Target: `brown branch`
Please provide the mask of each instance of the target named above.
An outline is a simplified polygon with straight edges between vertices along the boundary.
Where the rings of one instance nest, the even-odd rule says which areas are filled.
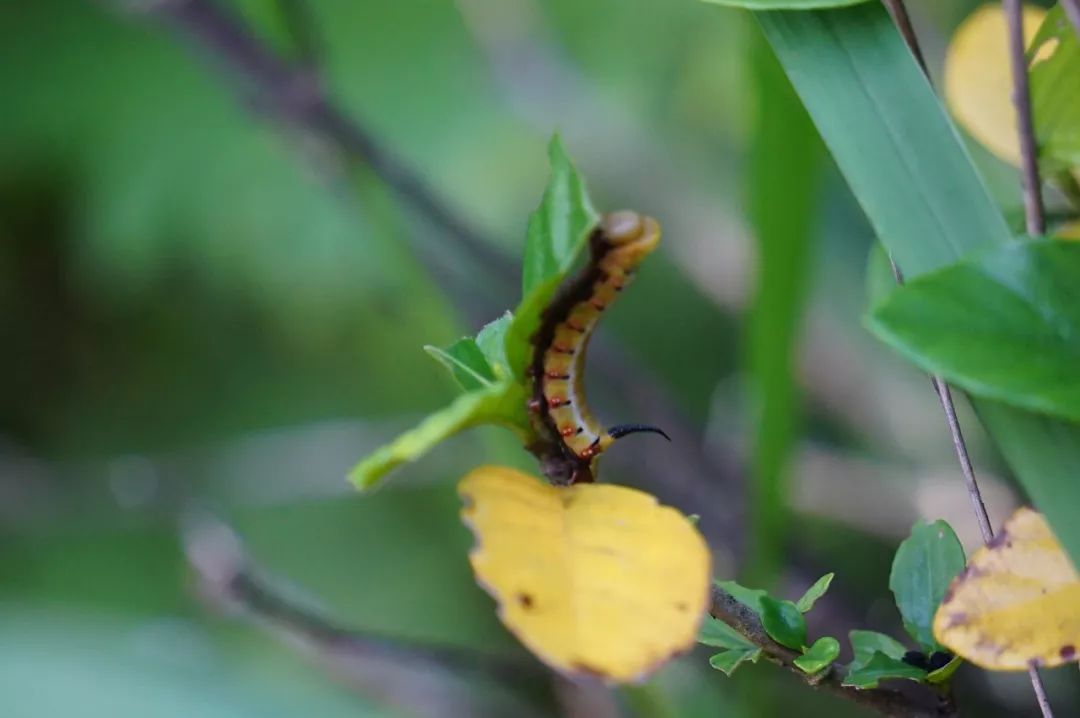
[[[462,715],[480,715],[493,718],[513,712],[536,718],[538,711],[520,696],[506,696],[492,701],[473,685],[478,676],[489,678],[503,685],[546,684],[551,679],[547,671],[537,662],[511,659],[461,648],[410,643],[377,634],[340,627],[297,602],[285,598],[249,561],[239,539],[228,526],[213,518],[202,516],[189,520],[182,537],[186,555],[195,576],[199,595],[210,605],[226,613],[243,615],[313,655],[328,671],[366,695],[424,718],[451,718]]]
[[[1035,138],[1023,26],[1023,8],[1021,0],[1002,0],[1008,28],[1009,52],[1013,83],[1013,101],[1016,108],[1020,150],[1026,224],[1027,233],[1032,236],[1045,235],[1045,217],[1038,163],[1038,150]]]
[[[883,688],[861,689],[843,685],[845,669],[836,662],[820,673],[810,677],[793,663],[802,654],[777,643],[767,634],[757,614],[750,608],[740,603],[729,593],[714,584],[709,612],[715,618],[724,622],[760,649],[765,658],[799,676],[810,686],[856,703],[886,716],[898,718],[950,718],[956,715],[955,707],[950,700],[944,699],[937,693],[927,696],[928,700],[924,703],[898,691]]]
[[[1060,0],[1060,3],[1063,8],[1065,13],[1078,35],[1080,35],[1080,0]]]
[[[1019,0],[1003,0],[1009,24],[1010,55],[1015,88],[1014,97],[1019,117],[1021,151],[1023,156],[1026,224],[1029,234],[1036,236],[1045,233],[1045,222],[1034,137],[1026,59],[1024,53],[1022,18],[1022,7]],[[985,544],[993,540],[993,528],[986,509],[956,413],[950,387],[941,377],[931,374],[930,379],[944,411],[956,454],[961,467],[969,497]],[[901,34],[929,79],[927,68],[923,60],[917,37],[912,29],[902,0],[884,0],[899,22],[902,17],[906,25],[900,27]],[[1053,713],[1037,666],[1030,666],[1028,673],[1043,718],[1053,718]],[[890,263],[897,283],[902,285],[904,281],[902,272],[890,255]]]
[[[926,61],[906,7],[904,0],[882,0],[891,15],[902,37],[912,53],[927,79],[930,80],[930,75]]]

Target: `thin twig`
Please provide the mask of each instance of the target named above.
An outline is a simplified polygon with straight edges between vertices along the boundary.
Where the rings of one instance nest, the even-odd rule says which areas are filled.
[[[901,718],[944,718],[957,715],[951,701],[943,700],[935,693],[927,696],[928,700],[925,706],[906,694],[887,689],[859,689],[843,685],[845,670],[840,664],[835,663],[820,673],[810,677],[793,663],[802,654],[777,643],[768,635],[756,613],[736,600],[730,593],[714,584],[709,613],[715,618],[722,621],[760,649],[765,658],[799,676],[814,688],[845,698],[886,716]]]
[[[1045,223],[1034,143],[1026,60],[1024,56],[1022,21],[1017,21],[1021,10],[1019,0],[1004,0],[1007,14],[1013,9],[1017,18],[1010,18],[1010,49],[1014,79],[1017,89],[1014,95],[1020,117],[1021,148],[1024,155],[1025,179],[1025,207],[1028,232],[1034,236],[1043,234]],[[979,525],[984,544],[993,540],[994,532],[978,484],[957,416],[949,385],[939,376],[931,375],[930,379],[945,413],[955,451],[961,467],[969,497]],[[1032,687],[1044,718],[1054,718],[1041,676],[1034,665],[1028,670]],[[922,57],[918,39],[908,23],[908,32],[901,28],[901,33],[916,58]],[[890,263],[897,283],[903,285],[904,279],[901,270],[890,255]],[[903,0],[885,0],[886,5],[899,7],[899,15],[906,16]],[[926,64],[920,61],[923,72],[927,73]],[[1026,118],[1027,132],[1023,124]]]
[[[942,405],[950,431],[954,447],[962,472],[971,503],[978,521],[982,538],[985,544],[994,538],[993,530],[984,501],[981,494],[957,416],[949,385],[938,376],[931,375],[931,381]]]
[[[1032,236],[1042,236],[1045,232],[1045,219],[1041,184],[1038,165],[1038,150],[1035,138],[1023,26],[1023,8],[1021,0],[1002,0],[1008,27],[1009,50],[1013,84],[1013,101],[1016,108],[1020,150],[1026,224],[1027,233]]]
[[[911,51],[927,79],[930,80],[930,75],[926,61],[906,7],[904,0],[883,0],[886,7],[896,24],[901,35]]]
[[[1080,0],[1060,0],[1060,4],[1063,8],[1065,13],[1078,35],[1080,35]]]
[[[356,687],[360,692],[424,718],[452,718],[459,715],[481,715],[491,718],[512,712],[538,718],[538,711],[519,696],[509,696],[492,701],[474,686],[480,676],[502,684],[520,686],[529,681],[541,685],[549,680],[547,671],[539,664],[455,647],[422,645],[340,626],[280,594],[250,561],[238,537],[228,526],[209,515],[189,516],[182,536],[186,555],[195,576],[200,596],[211,605],[227,613],[243,615],[310,652],[331,673]]]

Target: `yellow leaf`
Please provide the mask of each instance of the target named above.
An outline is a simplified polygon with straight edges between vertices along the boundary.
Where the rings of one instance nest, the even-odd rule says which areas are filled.
[[[479,583],[498,601],[501,621],[540,659],[563,673],[591,675],[614,683],[641,680],[668,660],[692,646],[707,606],[710,584],[711,559],[707,545],[695,527],[677,510],[659,505],[652,495],[617,485],[588,483],[555,488],[532,476],[507,467],[489,466],[473,470],[458,486],[465,505],[461,515],[477,537],[470,559]]]
[[[954,34],[946,55],[944,91],[947,103],[954,116],[974,138],[1003,160],[1019,166],[1020,159],[1015,110],[1011,100],[1012,82],[1009,60],[1006,23],[1000,2],[982,6],[966,19]],[[1025,4],[1023,12],[1025,43],[1030,44],[1046,15],[1046,10]]]
[[[1043,515],[1030,509],[1020,508],[1006,523],[1001,533],[991,543],[974,553],[967,569],[956,578],[935,616],[934,633],[937,640],[967,660],[989,670],[1025,670],[1030,663],[1053,667],[1077,659],[1080,646],[1080,578],[1068,556],[1052,533]]]

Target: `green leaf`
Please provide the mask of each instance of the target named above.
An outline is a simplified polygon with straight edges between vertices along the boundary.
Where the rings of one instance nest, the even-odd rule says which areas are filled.
[[[843,685],[863,689],[877,688],[881,680],[890,679],[906,679],[921,682],[925,680],[927,675],[926,671],[880,652],[875,652],[868,662],[862,667],[849,672],[843,681]]]
[[[865,278],[868,306],[873,307],[881,302],[898,287],[887,252],[881,242],[874,242],[869,251]]]
[[[796,372],[800,330],[811,277],[824,167],[824,148],[813,125],[765,39],[755,32],[748,47],[756,107],[745,203],[756,243],[755,288],[746,335],[747,384],[753,404],[753,436],[749,465],[751,547],[746,579],[760,585],[774,584],[784,565],[786,544],[793,524],[790,505],[791,456],[800,439],[802,385]],[[784,212],[776,211],[776,197],[784,197]]]
[[[840,642],[835,638],[826,636],[819,639],[800,656],[794,660],[794,664],[806,673],[812,675],[819,672],[829,666],[840,655]]]
[[[830,572],[817,580],[797,601],[796,605],[800,612],[805,613],[809,612],[817,601],[826,593],[833,579],[835,574]]]
[[[857,6],[805,12],[780,11],[755,13],[757,18],[877,235],[898,263],[908,280],[955,262],[965,254],[1012,241],[1010,231],[979,178],[954,127],[881,3],[867,3]],[[1080,505],[1080,481],[1076,481],[1076,467],[1080,465],[1080,427],[978,398],[973,402],[979,417],[1033,502],[1045,513],[1057,536],[1075,560],[1080,560],[1080,522],[1075,521],[1075,507]]]
[[[874,631],[856,629],[849,632],[849,638],[854,654],[854,659],[848,668],[849,672],[866,665],[876,653],[881,653],[891,658],[898,660],[902,659],[907,650],[905,646],[890,636]]]
[[[462,338],[444,350],[431,345],[423,346],[424,351],[441,363],[449,370],[461,387],[467,391],[484,388],[491,385],[495,378],[494,373],[483,353],[472,338]]]
[[[709,662],[712,667],[723,672],[730,677],[738,666],[745,661],[756,663],[761,654],[761,650],[757,648],[743,649],[723,651],[711,657]]]
[[[952,580],[964,567],[966,562],[963,549],[956,535],[947,522],[939,520],[930,524],[920,521],[915,524],[910,537],[901,544],[894,557],[889,584],[903,619],[905,629],[927,653],[946,649],[935,640],[932,627],[934,616]]]
[[[485,325],[476,336],[476,343],[490,366],[494,371],[496,377],[501,379],[509,377],[509,367],[506,352],[506,338],[513,316],[510,312],[505,312],[502,316]]]
[[[766,595],[760,598],[762,624],[765,630],[777,643],[796,650],[801,650],[807,639],[807,627],[803,615],[792,601],[779,600]]]
[[[359,463],[350,473],[350,479],[360,491],[372,488],[389,472],[403,463],[414,461],[436,445],[462,430],[479,424],[492,423],[507,426],[523,437],[528,433],[528,420],[525,414],[525,395],[522,385],[507,381],[460,395],[448,406],[424,419],[419,425],[401,435],[391,443],[378,449]]]
[[[950,680],[953,675],[965,661],[959,656],[954,656],[946,665],[929,673],[926,680],[932,684],[939,684]]]
[[[539,327],[541,313],[551,300],[563,280],[573,267],[574,261],[586,243],[589,234],[600,219],[588,196],[584,181],[569,158],[559,136],[555,134],[549,146],[551,176],[540,205],[530,218],[527,233],[523,272],[523,295],[509,328],[506,348],[511,370],[516,378],[522,379],[531,354],[530,339]]]
[[[1045,171],[1080,166],[1080,100],[1080,39],[1065,15],[1060,4],[1049,11],[1033,42],[1029,55],[1033,57],[1046,43],[1054,43],[1051,56],[1032,65],[1030,75],[1032,109],[1038,146]]]
[[[866,0],[702,0],[707,3],[730,7],[737,7],[755,10],[803,10],[849,6],[868,1]]]
[[[738,602],[751,609],[760,616],[762,612],[761,599],[768,595],[766,591],[759,589],[751,589],[743,586],[734,581],[729,580],[727,581],[715,581],[716,585],[729,593]]]
[[[755,648],[754,644],[732,628],[727,624],[711,616],[706,616],[699,632],[698,643],[706,645],[729,649],[748,650]]]
[[[867,324],[876,336],[928,372],[940,375],[974,395],[1003,401],[1023,408],[1052,414],[1075,421],[1080,420],[1080,293],[1080,242],[1042,240],[1010,244],[923,276],[894,291],[870,313]]]

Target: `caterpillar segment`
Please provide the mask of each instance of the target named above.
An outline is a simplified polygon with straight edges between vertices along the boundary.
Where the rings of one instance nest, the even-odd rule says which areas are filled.
[[[534,422],[545,443],[556,450],[544,452],[545,471],[553,482],[572,484],[594,480],[594,460],[617,439],[628,434],[646,431],[668,436],[654,426],[630,424],[604,429],[588,407],[584,383],[586,357],[589,340],[602,315],[631,281],[639,265],[658,246],[661,234],[659,225],[655,220],[632,211],[619,211],[604,216],[590,238],[590,259],[581,272],[563,286],[542,316],[541,325],[533,339],[535,349],[532,366],[533,390],[529,404],[535,418]]]

